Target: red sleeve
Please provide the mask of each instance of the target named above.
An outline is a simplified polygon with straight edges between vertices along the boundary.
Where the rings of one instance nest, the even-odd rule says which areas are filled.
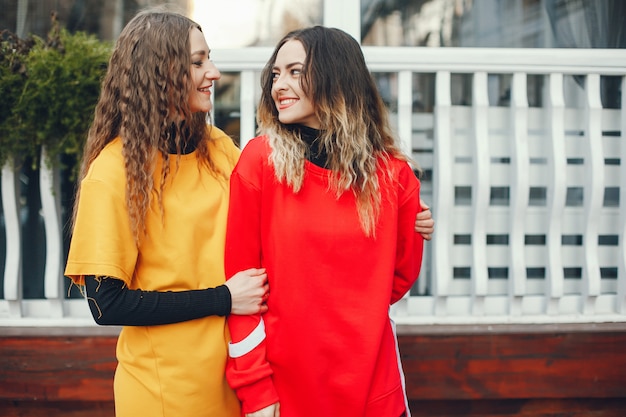
[[[259,146],[259,140],[252,140],[245,148],[230,179],[230,195],[225,254],[225,276],[230,277],[242,270],[262,267],[261,238],[261,191],[262,177],[266,160],[262,155],[263,146]],[[240,316],[231,314],[227,321],[231,338],[229,349],[230,357],[227,364],[226,375],[228,382],[236,392],[242,404],[242,411],[247,414],[256,411],[279,401],[271,377],[272,371],[266,359],[266,349],[265,340],[258,336],[263,335],[261,315]]]
[[[391,302],[393,304],[400,300],[416,281],[420,271],[422,260],[424,239],[421,234],[415,232],[414,227],[417,213],[421,210],[419,193],[420,189],[419,181],[408,164],[404,164],[400,171],[399,177],[398,214],[398,234],[395,270]]]

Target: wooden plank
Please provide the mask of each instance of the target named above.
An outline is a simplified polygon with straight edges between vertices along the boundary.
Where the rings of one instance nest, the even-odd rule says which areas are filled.
[[[48,401],[111,401],[113,397],[113,378],[116,365],[115,350],[117,337],[89,337],[69,336],[67,337],[0,337],[0,399]]]
[[[609,326],[607,331],[562,329],[553,331],[546,327],[537,326],[537,332],[530,325],[520,329],[499,329],[498,333],[466,332],[456,329],[400,334],[399,343],[407,384],[407,391],[416,415],[515,415],[526,416],[559,415],[556,411],[552,414],[540,414],[537,410],[547,406],[546,413],[553,409],[564,412],[572,408],[590,411],[586,414],[569,413],[568,416],[626,416],[626,356],[623,348],[626,344],[626,331]],[[48,414],[41,410],[68,410],[67,416],[78,417],[86,404],[93,404],[94,409],[110,412],[113,399],[113,378],[116,365],[115,353],[116,335],[96,336],[39,336],[0,336],[0,415],[56,415],[52,411]],[[622,414],[604,414],[595,408],[605,403],[605,411],[620,409]],[[11,414],[15,408],[33,410],[19,414]],[[456,412],[448,407],[459,407]],[[475,414],[464,414],[468,409]],[[91,417],[99,417],[98,411]]]
[[[0,414],[3,417],[22,417],[26,416],[31,417],[110,417],[114,416],[114,401],[14,401],[0,399]]]
[[[626,356],[623,351],[626,344],[626,332],[584,332],[580,333],[538,333],[511,334],[425,335],[403,336],[399,338],[400,350],[407,381],[407,391],[410,399],[421,400],[518,399],[533,398],[619,398],[626,399]]]
[[[542,399],[522,399],[520,400],[475,400],[453,401],[444,400],[432,401],[411,401],[409,405],[413,417],[501,417],[507,416],[526,417],[626,417],[626,401],[619,399],[570,399],[564,400]]]
[[[626,401],[615,399],[579,399],[557,400],[483,400],[461,401],[410,401],[409,406],[413,417],[501,417],[505,416],[528,417],[622,417],[626,415]],[[109,417],[114,415],[114,402],[74,402],[70,401],[56,402],[16,401],[0,400],[0,412],[3,417]]]

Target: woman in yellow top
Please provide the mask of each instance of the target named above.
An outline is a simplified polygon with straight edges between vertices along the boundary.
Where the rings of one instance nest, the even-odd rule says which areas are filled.
[[[227,384],[224,375],[227,352],[226,315],[265,312],[266,275],[263,270],[254,269],[239,273],[225,284],[223,260],[229,184],[228,178],[239,156],[239,151],[228,136],[216,128],[207,126],[207,113],[211,110],[210,88],[221,75],[210,59],[210,52],[199,26],[183,16],[166,12],[146,12],[138,15],[123,30],[114,49],[84,153],[79,193],[75,202],[73,235],[65,273],[77,284],[84,285],[92,313],[98,323],[123,325],[117,346],[118,365],[114,383],[116,416],[235,417],[240,415],[238,400]]]
[[[225,133],[206,123],[211,106],[210,89],[221,74],[210,60],[210,51],[199,26],[184,16],[164,11],[139,13],[123,30],[113,51],[83,156],[79,190],[75,200],[73,233],[65,274],[84,288],[93,317],[100,325],[122,325],[116,352],[118,363],[114,384],[116,416],[185,417],[240,417],[239,402],[225,380],[228,335],[224,319],[229,314],[247,315],[266,312],[267,277],[263,269],[251,269],[237,273],[225,283],[223,260],[230,175],[239,157],[239,151]],[[415,229],[429,239],[434,226],[430,210],[423,210],[416,220]]]

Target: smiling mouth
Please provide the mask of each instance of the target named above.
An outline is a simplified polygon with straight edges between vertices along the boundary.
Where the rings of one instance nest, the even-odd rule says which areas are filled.
[[[198,88],[197,90],[201,92],[210,92],[211,88],[212,87],[205,87],[203,88]]]

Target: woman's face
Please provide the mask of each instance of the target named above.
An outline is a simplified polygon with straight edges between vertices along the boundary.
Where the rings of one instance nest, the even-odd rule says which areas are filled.
[[[300,83],[306,56],[304,48],[301,42],[297,40],[289,40],[279,50],[272,70],[273,74],[272,96],[278,113],[279,121],[284,124],[300,124],[316,129],[320,129],[320,123],[314,111],[314,106],[312,101],[303,91]]]
[[[210,59],[210,51],[203,33],[197,27],[190,30],[190,44],[192,64],[190,72],[193,86],[189,95],[189,105],[191,112],[208,112],[212,109],[211,94],[211,89],[214,80],[218,80],[221,76],[219,71]]]

